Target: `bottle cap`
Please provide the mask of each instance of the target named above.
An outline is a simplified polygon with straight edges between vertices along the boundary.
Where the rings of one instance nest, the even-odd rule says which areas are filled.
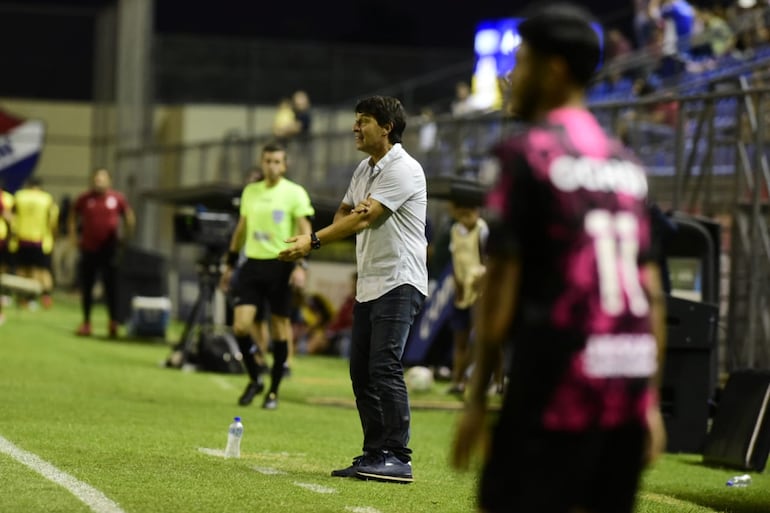
[[[239,422],[241,421],[241,417],[240,416],[236,416],[235,418],[234,416],[234,421]]]

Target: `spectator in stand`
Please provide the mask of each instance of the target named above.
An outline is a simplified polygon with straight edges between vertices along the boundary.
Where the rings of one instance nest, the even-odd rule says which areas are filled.
[[[605,51],[605,60],[608,65],[614,60],[630,55],[633,49],[631,43],[628,39],[619,29],[614,28],[607,31],[607,41]]]
[[[287,97],[281,99],[278,105],[273,122],[272,131],[276,141],[285,146],[292,137],[298,133],[298,125],[293,108],[291,99]]]
[[[653,41],[653,33],[657,25],[656,21],[650,14],[650,10],[649,6],[650,0],[634,0],[634,7],[635,11],[633,24],[635,34],[636,44],[639,49],[648,48]]]
[[[451,104],[451,112],[454,117],[461,117],[471,114],[475,109],[472,102],[471,87],[467,82],[462,81],[455,84],[455,97]]]
[[[695,9],[685,0],[650,0],[649,6],[650,10],[650,17],[664,24],[664,33],[663,52],[665,56],[669,56],[685,54],[689,51],[690,43],[690,38],[693,32],[695,20]]]
[[[296,90],[292,96],[292,106],[297,124],[296,130],[296,134],[299,138],[304,139],[308,138],[311,132],[312,124],[311,105],[308,94],[302,90]]]
[[[109,316],[108,333],[111,338],[117,337],[119,324],[117,316],[117,258],[122,241],[131,237],[135,227],[135,216],[123,194],[111,188],[111,176],[107,168],[97,168],[93,173],[91,179],[91,189],[80,195],[69,212],[68,231],[73,246],[77,245],[80,249],[80,289],[83,321],[75,333],[80,336],[88,336],[92,335],[91,314],[93,299],[93,288],[99,274],[104,287],[104,294]],[[81,227],[79,244],[77,241],[78,223]],[[121,237],[121,219],[123,228]]]
[[[721,57],[727,54],[734,49],[736,40],[733,31],[727,22],[718,12],[716,8],[710,7],[697,9],[698,18],[702,26],[702,30],[692,45],[706,46],[708,54],[715,58]]]

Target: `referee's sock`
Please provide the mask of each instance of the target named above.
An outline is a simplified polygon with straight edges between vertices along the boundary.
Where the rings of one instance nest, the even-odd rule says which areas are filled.
[[[284,363],[286,362],[288,355],[288,344],[286,340],[273,340],[273,363],[271,371],[271,385],[268,393],[277,394],[284,372]]]
[[[259,352],[259,348],[253,341],[251,335],[246,335],[242,336],[237,336],[236,339],[243,358],[242,360],[250,377],[251,381],[257,383],[261,382],[262,368],[255,360],[253,351]]]

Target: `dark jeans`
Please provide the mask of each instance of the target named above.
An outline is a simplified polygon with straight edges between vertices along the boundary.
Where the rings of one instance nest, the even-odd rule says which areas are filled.
[[[352,339],[350,353],[350,376],[364,435],[363,451],[367,452],[388,450],[404,461],[409,461],[411,452],[407,447],[410,436],[410,408],[401,359],[410,328],[425,299],[417,289],[410,285],[402,285],[371,301],[354,304]]]
[[[117,245],[108,245],[97,251],[81,251],[80,274],[81,304],[84,322],[89,323],[93,300],[93,289],[98,275],[100,274],[104,288],[104,299],[108,309],[109,317],[111,321],[117,320],[117,267],[116,263]]]

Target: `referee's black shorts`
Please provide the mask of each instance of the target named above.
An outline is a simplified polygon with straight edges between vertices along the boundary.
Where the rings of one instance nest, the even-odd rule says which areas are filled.
[[[552,513],[566,513],[579,509],[599,513],[632,513],[643,467],[643,452],[646,429],[638,424],[629,424],[615,428],[572,433],[541,430],[523,434],[521,429],[498,425],[495,432],[489,460],[483,470],[480,484],[479,503],[486,513],[529,512],[540,511]]]
[[[239,269],[233,293],[233,302],[234,306],[250,305],[255,306],[259,309],[263,304],[268,304],[271,314],[283,317],[290,317],[292,306],[292,289],[289,283],[290,276],[295,266],[294,262],[286,262],[278,260],[262,260],[248,259]]]

